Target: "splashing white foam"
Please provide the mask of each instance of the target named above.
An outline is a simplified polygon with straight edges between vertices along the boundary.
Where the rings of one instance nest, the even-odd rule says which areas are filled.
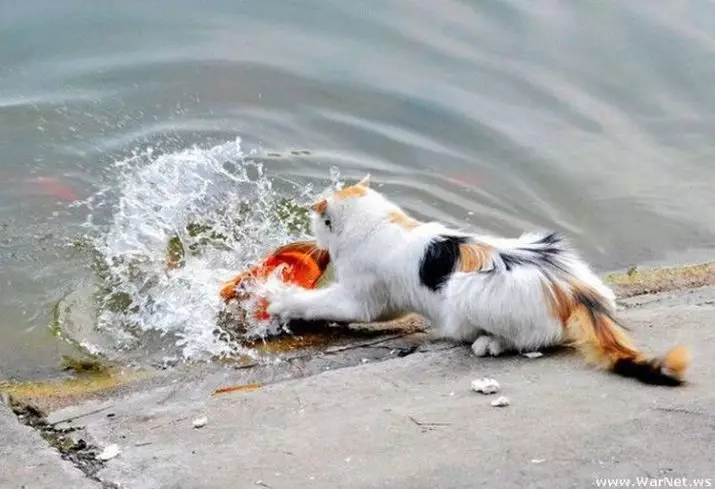
[[[150,150],[116,164],[115,169],[118,179],[112,188],[105,189],[89,200],[90,210],[110,209],[111,218],[93,242],[101,257],[101,275],[105,295],[98,319],[98,327],[122,339],[123,348],[135,348],[137,342],[145,340],[144,333],[158,332],[164,338],[171,338],[177,351],[186,359],[202,359],[244,351],[238,343],[217,329],[217,318],[224,308],[218,292],[221,283],[251,264],[270,249],[291,240],[304,237],[298,216],[277,212],[277,206],[289,204],[306,204],[316,195],[309,184],[300,188],[266,176],[262,164],[252,155],[244,155],[238,140],[207,149],[194,148],[171,154],[156,155]],[[167,253],[173,243],[183,265],[167,269]],[[265,334],[265,325],[261,325],[247,334]],[[95,229],[99,229],[93,213],[88,222]],[[336,186],[340,176],[334,171],[331,175]]]

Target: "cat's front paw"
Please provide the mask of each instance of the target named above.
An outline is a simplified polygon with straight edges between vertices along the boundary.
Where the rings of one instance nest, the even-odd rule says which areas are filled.
[[[266,310],[270,316],[276,317],[283,321],[287,321],[291,319],[300,319],[300,312],[298,302],[296,297],[300,290],[298,287],[282,285],[273,287],[266,291],[266,298],[269,304]]]

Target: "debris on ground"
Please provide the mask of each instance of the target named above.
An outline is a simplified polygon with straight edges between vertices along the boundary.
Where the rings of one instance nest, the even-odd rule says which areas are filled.
[[[480,378],[472,381],[471,386],[474,391],[487,395],[496,393],[500,391],[500,386],[498,382],[494,379],[486,378]]]
[[[503,396],[502,396],[497,399],[491,402],[491,406],[496,407],[506,407],[510,405],[510,403],[509,399]]]
[[[211,395],[216,395],[244,391],[251,391],[259,389],[263,387],[263,383],[252,383],[248,384],[242,384],[217,388]]]
[[[104,449],[101,453],[97,455],[97,459],[102,461],[106,461],[111,459],[115,457],[120,454],[121,450],[117,444],[111,444],[104,448]]]
[[[8,405],[21,423],[37,431],[44,440],[61,454],[62,458],[71,462],[86,475],[90,478],[96,480],[96,475],[103,465],[103,461],[97,456],[99,450],[96,446],[88,444],[83,438],[75,439],[74,433],[78,428],[62,428],[49,423],[46,418],[44,413],[35,406],[15,400],[10,395],[0,395],[0,400],[3,404]]]
[[[533,359],[538,358],[543,356],[543,353],[536,351],[532,352],[523,353],[523,356],[528,357],[526,358]]]
[[[207,424],[207,417],[203,416],[205,417],[200,417],[193,420],[192,424],[195,429],[199,429],[203,427]]]

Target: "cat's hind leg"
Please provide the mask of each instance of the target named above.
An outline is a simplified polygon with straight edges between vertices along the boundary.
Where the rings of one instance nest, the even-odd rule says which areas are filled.
[[[498,356],[510,349],[506,346],[504,341],[495,336],[487,334],[482,334],[472,343],[471,347],[474,354],[480,357],[491,356]]]
[[[471,343],[484,333],[481,329],[470,323],[467,318],[459,314],[456,309],[449,307],[445,307],[446,310],[442,311],[438,322],[432,321],[438,325],[439,332],[443,337],[458,341]]]
[[[471,322],[468,317],[459,314],[458,308],[449,308],[449,311],[443,312],[440,330],[443,335],[455,340],[471,343],[473,352],[479,357],[490,356],[497,356],[509,350],[513,349],[506,341],[485,331]]]
[[[474,353],[479,356],[496,356],[508,352],[532,352],[545,347],[553,345],[561,340],[563,330],[560,320],[554,317],[544,296],[543,276],[539,270],[525,267],[497,275],[489,274],[456,274],[449,283],[446,296],[452,309],[465,318],[470,323],[479,325],[482,336],[474,339],[473,348]]]
[[[461,342],[470,343],[474,354],[479,357],[500,355],[505,349],[501,341],[478,325],[474,318],[470,317],[470,301],[464,301],[465,296],[470,292],[468,288],[464,286],[463,281],[457,281],[453,279],[445,293],[441,311],[440,332],[446,337]]]

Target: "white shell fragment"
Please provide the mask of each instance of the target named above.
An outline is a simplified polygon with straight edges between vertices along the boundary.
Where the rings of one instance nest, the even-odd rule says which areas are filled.
[[[494,379],[486,378],[478,379],[472,381],[471,386],[474,391],[487,395],[496,393],[500,391],[500,386],[498,382]]]
[[[497,399],[491,402],[491,406],[496,407],[506,407],[510,405],[510,401],[506,397],[502,396]]]
[[[207,417],[203,416],[205,417],[200,417],[193,420],[192,424],[195,429],[199,429],[203,427],[207,424]]]
[[[104,448],[104,450],[95,457],[99,460],[104,461],[110,460],[120,454],[121,450],[117,444],[111,444]]]
[[[526,358],[533,359],[538,358],[543,356],[543,353],[536,351],[535,352],[531,352],[523,353],[523,356],[528,357]]]

